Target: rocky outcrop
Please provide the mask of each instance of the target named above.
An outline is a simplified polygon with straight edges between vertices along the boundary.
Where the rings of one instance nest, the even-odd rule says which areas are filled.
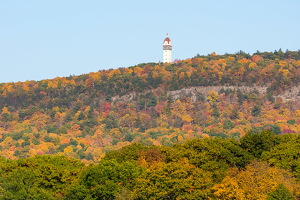
[[[243,86],[198,86],[196,87],[184,88],[184,89],[172,91],[168,91],[167,94],[173,98],[175,100],[179,99],[182,96],[189,96],[194,103],[197,99],[197,95],[198,97],[200,93],[206,97],[207,97],[208,93],[213,90],[218,93],[221,89],[228,90],[226,89],[236,90],[240,90],[244,93],[248,93],[252,91],[257,90],[261,95],[265,95],[267,92],[267,86],[257,86],[253,87]],[[290,89],[285,91],[282,94],[274,96],[275,98],[280,97],[282,98],[284,102],[293,100],[298,101],[300,101],[300,86],[295,86]],[[112,97],[112,102],[126,102],[131,101],[136,97],[136,93],[134,92],[120,97],[118,96]],[[154,91],[158,90],[157,88],[156,90],[152,90]]]
[[[254,89],[258,90],[260,94],[264,95],[267,91],[267,87],[249,87],[243,86],[239,87],[235,86],[199,86],[197,87],[186,88],[179,90],[173,91],[169,91],[168,94],[175,100],[179,98],[181,97],[179,96],[189,96],[193,102],[195,102],[198,94],[203,94],[206,98],[208,94],[212,90],[218,93],[221,89],[227,90],[226,89],[236,90],[240,89],[243,93],[248,93],[254,90]]]

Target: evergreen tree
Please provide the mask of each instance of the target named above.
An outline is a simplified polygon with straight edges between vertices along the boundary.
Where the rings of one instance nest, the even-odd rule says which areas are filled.
[[[84,112],[80,112],[80,114],[78,116],[78,120],[83,120],[85,117],[83,113]]]

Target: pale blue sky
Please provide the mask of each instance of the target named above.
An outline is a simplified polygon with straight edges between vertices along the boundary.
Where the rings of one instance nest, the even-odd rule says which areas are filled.
[[[218,54],[234,53],[240,50],[251,53],[258,51],[272,51],[281,49],[300,50],[300,0],[226,0],[203,1],[199,0],[154,0],[150,1],[136,0],[121,1],[95,0],[0,0],[0,82],[33,80],[37,80],[93,72],[103,69],[126,67],[147,62],[157,62],[162,59],[162,43],[168,31],[173,46],[172,59],[184,59],[194,57],[197,53],[206,55],[214,51]]]

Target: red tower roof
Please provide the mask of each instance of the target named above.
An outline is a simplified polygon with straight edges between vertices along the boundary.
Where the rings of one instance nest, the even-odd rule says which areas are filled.
[[[170,44],[170,40],[169,37],[166,37],[164,41],[165,43],[167,40],[168,44]]]

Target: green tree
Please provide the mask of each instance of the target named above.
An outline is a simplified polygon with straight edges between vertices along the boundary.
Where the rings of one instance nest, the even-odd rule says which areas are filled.
[[[89,189],[88,189],[85,187],[84,187],[78,183],[73,183],[73,184],[69,186],[66,190],[65,195],[65,199],[68,200],[76,200],[89,199],[93,199],[89,193]]]
[[[181,145],[175,144],[172,148],[162,147],[161,150],[165,156],[166,162],[171,162],[177,161],[182,158],[188,158],[189,162],[202,169],[211,172],[213,177],[216,182],[221,181],[224,177],[227,170],[231,167],[236,166],[242,168],[246,166],[250,161],[253,157],[245,150],[241,148],[238,142],[234,139],[208,138],[198,139],[189,140]]]
[[[73,181],[78,179],[80,173],[84,167],[84,164],[77,160],[73,159],[66,158],[65,156],[56,156],[44,155],[42,156],[36,156],[32,158],[20,159],[16,161],[0,161],[0,184],[4,191],[4,199],[47,199],[54,198],[55,195],[58,198],[64,195],[66,189]]]
[[[91,106],[88,112],[87,116],[90,120],[91,119],[94,117],[93,110],[94,112],[94,108],[95,107]]]
[[[117,128],[119,127],[117,119],[117,116],[116,116],[112,114],[108,114],[104,120],[101,122],[105,124],[105,128],[109,130],[114,129],[112,128]]]
[[[261,110],[261,106],[259,105],[255,105],[252,110],[251,113],[252,115],[256,117],[260,115]]]
[[[254,133],[248,132],[245,136],[241,138],[241,147],[249,152],[253,155],[258,158],[260,158],[262,153],[265,151],[269,151],[275,144],[275,134],[269,130],[265,130],[260,133]]]
[[[300,137],[296,135],[283,135],[285,136],[280,136],[278,140],[279,144],[278,144],[268,151],[263,152],[262,156],[261,157],[262,159],[267,161],[268,162],[273,166],[277,166],[277,167],[289,170],[293,173],[292,174],[300,180]]]
[[[220,116],[219,108],[217,104],[215,102],[212,106],[213,110],[211,114],[213,116],[217,118],[221,117]]]
[[[226,129],[230,129],[234,128],[235,124],[230,120],[226,119],[224,122],[223,128]]]
[[[99,162],[99,164],[89,166],[83,171],[81,176],[78,182],[73,185],[69,187],[66,193],[66,198],[71,200],[74,196],[76,200],[77,199],[114,199],[116,195],[120,193],[125,188],[130,191],[132,191],[136,185],[137,178],[141,175],[143,169],[134,162],[128,162],[118,163],[114,160],[105,161],[107,160]],[[79,193],[80,197],[76,197],[77,193]]]
[[[293,195],[283,184],[279,184],[276,189],[272,192],[268,194],[268,196],[266,200],[292,200],[294,199]]]
[[[139,152],[144,150],[148,150],[146,149],[150,148],[140,143],[135,143],[124,147],[120,150],[115,151],[111,151],[105,154],[105,158],[104,156],[103,160],[110,160],[114,159],[119,163],[127,161],[137,161],[139,157]]]
[[[80,112],[78,116],[78,120],[83,120],[85,117],[83,113],[84,112]]]
[[[135,190],[135,194],[138,199],[207,199],[210,194],[210,188],[213,184],[212,178],[210,173],[198,168],[193,165],[189,164],[187,160],[183,160],[178,162],[164,163],[158,163],[150,167],[139,179]]]
[[[54,194],[55,193],[50,193],[44,189],[39,187],[39,182],[37,178],[38,175],[37,172],[27,168],[22,168],[18,169],[14,169],[7,174],[3,176],[3,174],[0,178],[0,189],[2,189],[2,192],[0,194],[0,199],[51,199],[51,195],[53,198]]]

